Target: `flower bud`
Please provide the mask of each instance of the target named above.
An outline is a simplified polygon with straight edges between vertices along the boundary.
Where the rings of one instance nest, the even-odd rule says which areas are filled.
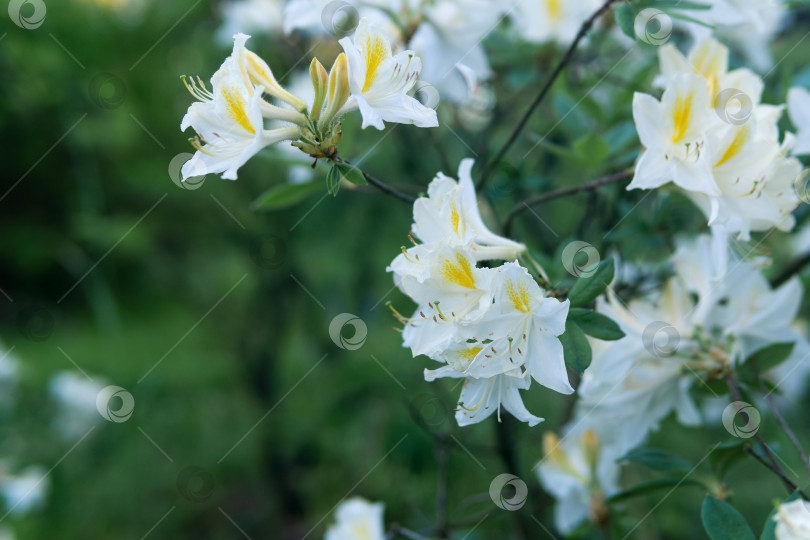
[[[278,83],[267,63],[257,55],[249,50],[245,50],[245,55],[248,74],[253,83],[264,87],[265,92],[289,104],[299,112],[304,112],[307,107],[304,102],[287,91]]]
[[[317,58],[313,58],[309,70],[315,93],[314,101],[310,115],[312,119],[317,121],[320,117],[323,105],[329,85],[328,75],[323,65],[319,62]]]
[[[319,128],[323,129],[327,127],[341,107],[345,104],[351,93],[348,80],[348,69],[347,60],[345,54],[341,53],[335,61],[329,74],[328,89],[328,94],[329,100],[326,111],[319,124]]]

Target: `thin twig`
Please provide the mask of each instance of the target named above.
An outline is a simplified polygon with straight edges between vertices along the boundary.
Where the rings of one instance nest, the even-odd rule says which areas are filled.
[[[582,192],[592,191],[602,186],[616,183],[631,177],[634,171],[630,169],[600,178],[587,184],[560,189],[544,193],[521,202],[511,209],[505,218],[503,226],[504,234],[508,234],[511,227],[512,220],[520,213],[530,207],[555,198],[566,196]]]
[[[753,359],[754,367],[757,372],[757,381],[765,396],[765,400],[770,410],[776,419],[781,428],[786,434],[798,452],[803,463],[808,470],[810,470],[810,462],[807,455],[798,439],[780,412],[771,394],[767,389],[760,375],[755,359]]]
[[[411,204],[417,200],[417,198],[411,195],[402,192],[395,188],[372,176],[366,172],[358,168],[361,173],[368,183],[379,189],[380,191],[393,196],[401,200]],[[334,161],[347,164],[348,165],[353,166],[350,162],[338,156],[334,158]]]
[[[506,153],[515,141],[527,123],[529,118],[544,99],[553,84],[566,66],[571,60],[578,45],[599,18],[615,3],[621,0],[606,0],[604,4],[583,23],[569,48],[552,73],[532,103],[523,115],[507,140],[502,146],[493,159],[486,164],[477,185],[479,192],[485,184],[496,166],[503,158]]]
[[[778,476],[785,483],[786,487],[791,493],[795,492],[798,488],[790,479],[786,477],[781,469],[774,468],[771,464],[766,461],[758,454],[756,452],[750,444],[746,443],[743,448],[749,454],[759,462]],[[804,498],[803,492],[801,492]]]
[[[754,436],[770,462],[770,464],[765,463],[761,458],[759,460],[780,477],[790,494],[797,490],[797,486],[786,475],[784,471],[779,464],[775,456],[764,440],[758,429],[756,429]],[[725,372],[724,377],[730,392],[734,400],[739,402],[743,401],[741,394],[730,372]],[[758,458],[759,458],[754,452],[748,452]]]

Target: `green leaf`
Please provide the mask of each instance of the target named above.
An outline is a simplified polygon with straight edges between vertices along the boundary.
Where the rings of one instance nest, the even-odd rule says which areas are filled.
[[[573,319],[576,323],[586,334],[601,340],[611,341],[623,338],[625,335],[617,323],[608,317],[600,313],[582,308],[572,308],[569,312],[569,318]]]
[[[716,446],[711,452],[709,456],[709,462],[713,472],[718,479],[722,479],[730,467],[737,462],[742,460],[748,456],[744,449],[745,440],[739,439],[734,439]]]
[[[340,188],[340,183],[342,176],[337,166],[333,164],[333,166],[329,171],[326,178],[328,191],[331,195],[336,196]]]
[[[704,487],[702,483],[694,479],[689,478],[671,477],[665,477],[648,482],[642,483],[615,494],[606,499],[607,504],[611,504],[624,501],[639,496],[667,488],[673,489],[685,486],[699,486]]]
[[[363,172],[357,167],[344,162],[338,162],[335,166],[343,177],[350,182],[357,185],[367,185],[368,183],[365,178]]]
[[[770,345],[760,349],[750,355],[738,369],[738,378],[745,379],[756,380],[757,373],[762,374],[773,368],[787,359],[791,354],[795,346],[795,342],[784,342]]]
[[[615,271],[612,259],[606,259],[598,264],[596,268],[593,272],[589,272],[587,277],[583,275],[575,282],[568,295],[571,305],[575,307],[584,305],[589,303],[605,291],[613,279]]]
[[[584,332],[577,324],[570,320],[566,322],[565,332],[559,338],[563,346],[565,363],[581,374],[590,365],[592,358],[592,353],[590,345]]]
[[[290,184],[286,183],[274,186],[263,193],[250,205],[253,210],[277,210],[289,207],[298,203],[314,192],[322,189],[321,185],[317,182],[309,182],[298,184]]]
[[[633,39],[635,39],[635,35],[634,22],[636,14],[631,6],[626,4],[616,8],[615,15],[616,22],[624,34]]]
[[[620,460],[628,460],[638,462],[653,470],[669,472],[687,472],[692,469],[692,464],[685,459],[675,454],[665,450],[653,448],[637,448],[624,455]]]
[[[704,499],[701,514],[703,525],[711,540],[755,540],[754,534],[741,514],[733,507],[727,503],[710,495]]]

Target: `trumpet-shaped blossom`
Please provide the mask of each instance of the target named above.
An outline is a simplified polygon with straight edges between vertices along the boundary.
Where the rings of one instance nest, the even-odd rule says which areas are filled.
[[[474,159],[466,158],[461,161],[458,174],[458,182],[440,172],[428,187],[427,197],[421,197],[415,202],[413,211],[414,219],[413,232],[421,240],[426,243],[449,241],[455,243],[471,246],[477,260],[496,259],[513,260],[526,249],[524,245],[495,234],[488,229],[481,218],[471,173],[474,163]]]
[[[342,107],[341,114],[359,108],[363,118],[362,128],[373,126],[380,130],[384,129],[384,121],[391,122],[414,124],[420,127],[434,127],[439,125],[435,110],[425,106],[406,93],[414,87],[421,69],[421,59],[411,51],[406,50],[393,54],[389,40],[383,32],[365,19],[361,20],[352,38],[345,37],[339,40],[348,60],[349,78],[352,98]]]
[[[275,115],[287,120],[304,119],[303,115],[288,110],[276,113],[269,104],[265,104],[261,96],[266,87],[254,85],[249,75],[244,46],[249,36],[238,34],[234,39],[233,54],[227,58],[212,78],[212,91],[208,90],[202,82],[188,84],[189,90],[199,101],[191,105],[181,124],[181,131],[191,127],[198,133],[193,143],[197,151],[193,158],[184,164],[181,171],[184,178],[212,173],[221,173],[224,179],[236,179],[238,169],[258,152],[267,146],[285,140],[294,140],[301,134],[297,126],[282,127],[271,130],[264,129],[264,114]]]

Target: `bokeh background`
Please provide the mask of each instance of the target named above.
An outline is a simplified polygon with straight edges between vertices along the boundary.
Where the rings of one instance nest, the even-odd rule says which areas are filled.
[[[524,396],[529,409],[548,419],[535,429],[503,418],[459,430],[451,417],[458,391],[453,380],[425,383],[421,371],[431,363],[404,350],[388,302],[407,314],[413,307],[394,287],[385,266],[409,241],[410,205],[368,189],[345,189],[335,198],[326,195],[324,163],[312,173],[318,185],[301,203],[273,211],[255,211],[250,204],[269,187],[308,175],[308,162],[271,148],[241,169],[236,183],[210,176],[192,190],[175,184],[169,167],[178,154],[193,151],[178,125],[192,98],[181,84],[181,74],[210,77],[231,49],[218,35],[223,13],[219,2],[51,0],[42,26],[27,30],[0,15],[0,133],[3,155],[0,188],[0,333],[4,355],[0,401],[1,528],[19,538],[321,538],[335,505],[350,493],[386,503],[386,521],[420,531],[436,523],[436,501],[447,473],[447,507],[455,538],[543,537],[552,530],[552,501],[540,491],[532,467],[541,457],[542,432],[562,426],[574,399],[535,387]],[[609,22],[582,49],[486,189],[486,219],[495,226],[512,206],[530,194],[583,183],[631,165],[639,150],[629,106],[633,89],[647,90],[657,69],[654,47],[641,46],[606,76],[629,45],[616,37]],[[361,132],[357,116],[346,120],[341,152],[372,174],[408,192],[421,193],[438,170],[454,176],[460,158],[483,156],[503,141],[561,54],[558,47],[518,45],[496,31],[485,43],[495,70],[496,108],[473,126],[454,105],[439,103],[441,127],[429,131],[403,126]],[[700,233],[705,220],[687,201],[665,192],[644,198],[611,185],[596,193],[555,200],[517,218],[511,235],[526,243],[562,285],[566,284],[558,253],[568,240],[581,239],[623,259],[666,263],[675,235]],[[254,36],[250,44],[288,85],[316,54],[327,67],[339,50],[336,40],[274,34]],[[810,19],[800,13],[774,43],[774,57],[784,59],[768,77],[765,102],[781,103],[790,84],[810,85],[810,48],[802,45]],[[686,487],[672,494],[634,534],[635,538],[700,538],[700,489]],[[754,462],[733,467],[727,480],[737,505],[755,527],[763,522],[782,486]],[[721,426],[691,431],[668,420],[650,442],[696,460],[727,435]],[[487,495],[491,479],[511,468],[531,487],[527,504],[519,513],[499,510]],[[95,391],[111,384],[132,394],[136,408],[125,422],[106,422],[95,409]],[[330,322],[342,312],[358,316],[368,329],[365,342],[355,351],[338,347],[329,334]],[[798,254],[785,235],[774,232],[757,252],[775,257],[774,276]],[[807,396],[788,415],[807,444]],[[662,492],[633,500],[629,513],[639,519],[662,498]],[[629,468],[628,483],[651,479],[649,470]],[[43,497],[14,506],[29,491]],[[779,442],[779,432],[765,423],[762,429]]]

